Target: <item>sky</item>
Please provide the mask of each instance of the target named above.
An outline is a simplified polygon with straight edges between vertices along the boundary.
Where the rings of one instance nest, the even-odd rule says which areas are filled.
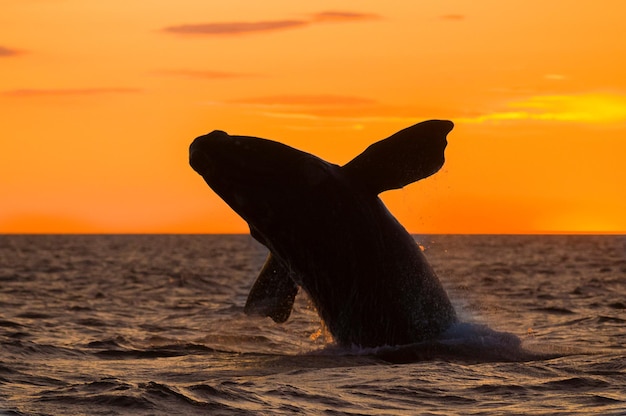
[[[203,0],[164,1],[0,0],[0,233],[246,233],[247,226],[188,165],[188,145],[196,137],[217,129],[279,141],[342,165],[373,143],[424,119],[454,120],[443,170],[427,179],[381,195],[391,212],[413,233],[626,233],[626,51],[623,30],[626,2],[619,0],[578,1],[564,0],[493,0],[292,2],[280,0],[211,2]]]

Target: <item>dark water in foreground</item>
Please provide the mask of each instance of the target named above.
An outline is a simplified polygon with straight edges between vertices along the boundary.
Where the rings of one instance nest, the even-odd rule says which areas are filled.
[[[430,236],[418,237],[465,323],[453,329],[443,344],[411,347],[410,362],[399,363],[397,350],[377,351],[341,350],[329,344],[305,296],[299,295],[291,319],[282,325],[242,314],[247,292],[265,258],[265,250],[246,236],[0,236],[0,415],[265,414],[389,415],[408,414],[626,414],[626,236]],[[491,331],[482,325],[520,337],[527,357],[510,345],[511,336]]]

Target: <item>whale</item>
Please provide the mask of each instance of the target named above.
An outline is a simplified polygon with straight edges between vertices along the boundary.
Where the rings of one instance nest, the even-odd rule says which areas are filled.
[[[219,129],[195,138],[189,148],[189,163],[211,189],[233,209],[248,224],[251,236],[269,250],[268,256],[250,290],[244,309],[246,314],[269,317],[279,324],[289,319],[297,293],[301,289],[307,293],[335,343],[342,346],[363,348],[412,344],[435,339],[457,322],[456,312],[438,277],[415,240],[386,207],[378,195],[385,191],[400,188],[433,175],[444,165],[448,134],[455,124],[447,120],[427,120],[404,129],[371,145],[343,166],[331,163],[311,154],[275,141],[256,137],[231,135]]]

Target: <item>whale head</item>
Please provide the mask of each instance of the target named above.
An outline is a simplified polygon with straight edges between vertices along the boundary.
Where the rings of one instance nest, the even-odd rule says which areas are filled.
[[[222,131],[217,130],[196,138],[189,147],[189,161],[191,166],[228,205],[249,223],[260,229],[278,222],[284,213],[300,209],[307,203],[307,194],[316,186],[328,179],[332,174],[332,170],[338,167],[312,155],[271,140],[245,136],[232,136]]]

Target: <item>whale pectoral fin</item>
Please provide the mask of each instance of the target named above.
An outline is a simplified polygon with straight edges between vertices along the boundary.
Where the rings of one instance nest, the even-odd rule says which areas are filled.
[[[447,144],[446,137],[455,125],[450,121],[444,120],[430,120],[413,125],[400,131],[385,139],[371,145],[362,153],[341,168],[346,175],[362,183],[369,189],[377,194],[386,190],[397,189],[436,173],[444,165],[444,151]]]
[[[289,318],[298,289],[298,286],[290,276],[288,269],[274,256],[270,254],[251,290],[249,294],[244,308],[244,312],[249,315],[255,315],[268,316],[278,323],[283,323]]]

